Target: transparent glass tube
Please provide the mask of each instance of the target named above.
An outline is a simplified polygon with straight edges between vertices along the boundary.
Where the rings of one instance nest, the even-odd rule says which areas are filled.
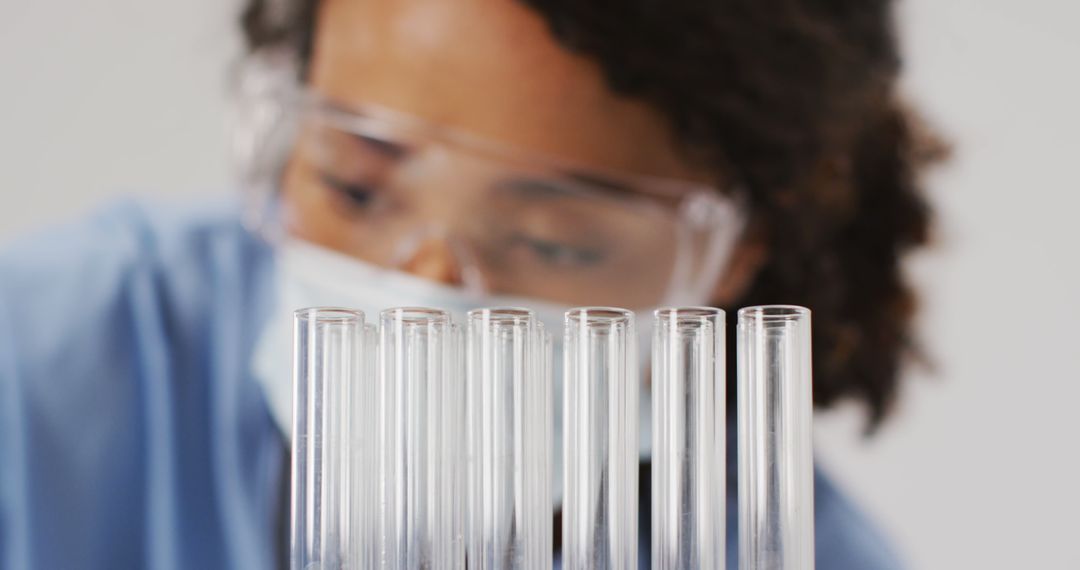
[[[349,528],[346,533],[348,558],[344,567],[350,570],[376,568],[378,559],[378,539],[379,519],[377,482],[379,449],[377,445],[377,404],[376,365],[375,352],[378,338],[377,327],[367,322],[364,327],[362,367],[358,381],[351,384],[343,398],[348,407],[344,415],[347,433],[351,433],[351,445],[346,461],[348,472],[344,474],[348,481]]]
[[[553,436],[551,397],[550,338],[532,310],[518,308],[485,308],[468,312],[467,350],[469,477],[469,568],[488,570],[530,569],[549,570],[552,565],[551,442]]]
[[[652,370],[653,435],[652,478],[652,569],[657,570],[692,570],[721,568],[724,563],[725,483],[726,412],[725,313],[721,309],[701,307],[661,308],[655,311]]]
[[[738,314],[738,376],[739,546],[740,570],[810,570],[814,568],[811,318],[809,309],[795,306],[758,306],[741,309]]]
[[[622,308],[574,308],[565,314],[564,349],[565,485],[563,544],[564,566],[567,570],[596,569],[634,570],[637,566],[638,436],[638,400],[637,343],[633,313]]]
[[[426,308],[397,308],[383,311],[380,318],[379,365],[379,420],[381,523],[380,566],[391,569],[455,569],[464,567],[464,524],[465,504],[464,427],[465,397],[463,381],[460,334],[446,311]]]
[[[350,440],[344,405],[348,391],[362,375],[362,357],[364,334],[364,314],[359,311],[337,308],[308,308],[294,312],[294,374],[293,441],[291,492],[292,522],[290,547],[292,570],[303,570],[339,567],[346,562],[349,524],[347,455]]]

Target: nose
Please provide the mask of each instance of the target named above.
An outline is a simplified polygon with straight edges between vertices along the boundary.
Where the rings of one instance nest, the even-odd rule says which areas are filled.
[[[409,257],[400,265],[401,269],[419,277],[450,285],[463,285],[463,278],[461,265],[449,241],[444,237],[433,236],[424,239],[417,245]]]

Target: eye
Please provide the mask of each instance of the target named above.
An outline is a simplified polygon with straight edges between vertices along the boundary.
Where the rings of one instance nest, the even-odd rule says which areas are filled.
[[[567,244],[549,240],[526,236],[517,236],[516,241],[521,245],[528,248],[530,252],[542,262],[552,266],[566,268],[578,268],[594,266],[603,262],[606,257],[605,253],[597,249]]]
[[[347,208],[354,210],[362,210],[371,208],[375,198],[375,189],[366,184],[342,180],[328,173],[319,173],[319,180],[326,187],[334,192]]]

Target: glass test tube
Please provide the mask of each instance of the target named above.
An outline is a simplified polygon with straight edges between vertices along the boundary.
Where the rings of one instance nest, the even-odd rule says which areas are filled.
[[[308,570],[339,567],[345,562],[348,539],[346,535],[349,526],[347,449],[350,442],[343,397],[362,375],[362,354],[364,334],[364,314],[359,311],[337,308],[308,308],[294,312],[294,384],[292,473],[291,494],[292,522],[290,547],[292,570]]]
[[[723,568],[724,562],[726,475],[725,465],[726,429],[725,313],[721,309],[702,307],[659,308],[655,313],[652,371],[653,428],[652,483],[652,566],[654,570],[704,570]]]
[[[638,438],[638,400],[637,343],[633,312],[616,308],[576,308],[565,314],[564,366],[565,486],[563,544],[564,566],[567,570],[604,569],[635,570],[637,566]]]
[[[468,313],[467,351],[469,478],[469,539],[468,560],[470,569],[497,570],[526,569],[549,570],[552,565],[551,441],[553,436],[552,417],[551,338],[532,310],[516,308],[475,309]]]
[[[802,306],[750,306],[738,312],[738,374],[739,548],[740,570],[812,570],[814,565],[811,320],[810,311]]]
[[[465,502],[464,427],[465,397],[461,364],[461,336],[446,311],[426,308],[397,308],[382,311],[380,321],[379,362],[379,444],[382,448],[379,479],[381,503],[380,566],[389,569],[464,569],[464,528]]]
[[[349,407],[344,415],[347,433],[351,433],[351,445],[346,461],[348,471],[345,475],[349,482],[347,504],[350,510],[346,535],[350,539],[346,549],[348,562],[343,566],[349,570],[377,568],[379,545],[378,539],[379,519],[377,482],[379,450],[377,443],[377,398],[375,349],[377,345],[378,329],[371,322],[364,325],[362,370],[359,381],[352,383],[343,398]]]

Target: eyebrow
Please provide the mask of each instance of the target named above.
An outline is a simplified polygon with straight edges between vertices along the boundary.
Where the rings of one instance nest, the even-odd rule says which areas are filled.
[[[501,189],[511,191],[526,198],[539,199],[545,199],[563,197],[571,194],[572,190],[564,185],[560,184],[556,181],[539,178],[529,178],[521,177],[501,180],[496,183],[497,187]]]
[[[634,188],[616,179],[578,171],[564,171],[560,173],[569,183],[564,183],[555,177],[551,179],[522,177],[503,180],[498,183],[499,188],[513,191],[526,197],[539,199],[561,197],[570,195],[575,192],[574,183],[586,186],[592,191],[615,196],[620,196],[630,193],[636,193]]]
[[[400,158],[408,153],[408,147],[403,144],[359,133],[348,133],[350,138],[389,158],[394,159]]]
[[[635,188],[617,179],[582,171],[569,170],[562,173],[567,177],[578,182],[601,189],[617,193],[635,192]]]
[[[645,192],[642,188],[625,182],[617,178],[605,176],[583,171],[565,171],[564,175],[571,179],[590,186],[602,192],[613,194],[625,198],[627,194],[640,199],[645,193],[662,202],[673,205],[682,199],[682,195],[659,195]]]

